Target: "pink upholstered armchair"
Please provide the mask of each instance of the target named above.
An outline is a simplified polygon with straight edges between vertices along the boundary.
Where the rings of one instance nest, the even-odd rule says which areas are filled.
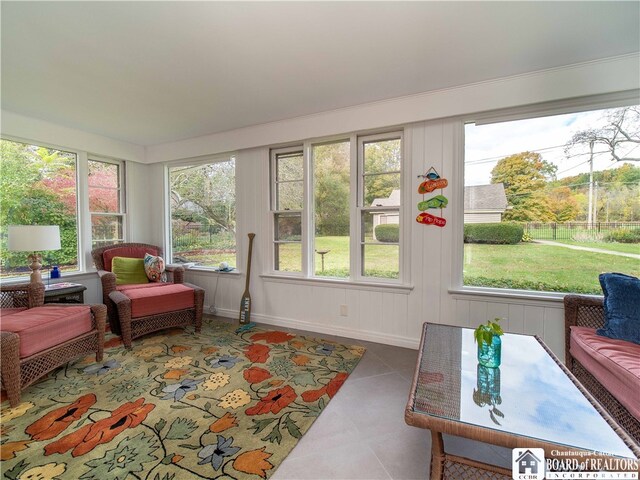
[[[104,303],[107,307],[111,330],[122,337],[125,346],[130,349],[132,339],[157,330],[178,326],[194,325],[197,333],[201,330],[204,298],[204,289],[184,282],[184,268],[177,265],[166,265],[167,281],[133,284],[117,285],[116,276],[112,271],[112,260],[116,257],[143,258],[147,253],[156,256],[162,256],[162,249],[158,246],[139,243],[123,243],[94,249],[91,253],[102,283]]]

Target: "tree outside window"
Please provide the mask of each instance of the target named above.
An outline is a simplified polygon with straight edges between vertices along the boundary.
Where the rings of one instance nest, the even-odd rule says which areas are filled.
[[[236,236],[235,158],[226,161],[197,165],[174,167],[169,167],[172,261],[178,263],[194,262],[197,266],[210,267],[218,267],[221,262],[226,262],[234,267],[236,263]]]
[[[25,144],[3,139],[0,143],[2,170],[0,177],[0,273],[2,277],[25,275],[31,271],[28,267],[25,252],[10,252],[6,250],[8,225],[59,225],[61,234],[61,250],[44,252],[44,268],[56,264],[64,271],[78,270],[77,173],[77,154],[35,145]]]

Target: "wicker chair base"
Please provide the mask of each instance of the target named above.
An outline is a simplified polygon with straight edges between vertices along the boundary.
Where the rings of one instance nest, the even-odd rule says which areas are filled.
[[[572,368],[572,372],[585,388],[590,392],[615,420],[634,440],[640,444],[640,421],[634,417],[630,413],[591,373],[574,358]]]
[[[96,362],[101,361],[103,356],[103,349],[99,346],[98,332],[90,332],[82,336],[76,338],[63,344],[56,346],[20,361],[21,390],[25,388],[40,378],[45,374],[75,359],[88,355],[92,353],[96,353]]]
[[[187,309],[144,317],[132,318],[130,326],[130,338],[125,338],[124,329],[122,337],[124,345],[128,348],[131,348],[131,343],[132,339],[137,338],[146,334],[164,329],[194,325],[197,332],[201,331],[202,319],[197,325],[196,318],[196,311],[193,309]]]

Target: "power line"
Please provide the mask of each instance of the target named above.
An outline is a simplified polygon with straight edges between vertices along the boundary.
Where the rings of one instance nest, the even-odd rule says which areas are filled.
[[[470,164],[489,163],[494,160],[497,160],[511,156],[521,152],[516,152],[508,154],[504,155],[501,155],[493,157],[489,157],[480,159],[466,161],[465,164]],[[525,151],[536,153],[559,148],[563,148],[565,145],[558,145],[560,146],[555,146],[532,150],[527,150]]]
[[[478,164],[491,163],[497,160],[500,160],[504,158],[526,152],[538,153],[543,151],[557,149],[565,146],[556,146],[554,147],[547,147],[542,149],[530,150],[526,150],[514,153],[474,160],[465,161],[465,165],[474,165]],[[586,152],[582,153],[578,153],[570,155],[565,155],[564,159],[568,159],[572,158],[586,155],[590,155],[590,152]],[[603,151],[593,152],[593,156],[603,154],[610,153],[607,149]]]

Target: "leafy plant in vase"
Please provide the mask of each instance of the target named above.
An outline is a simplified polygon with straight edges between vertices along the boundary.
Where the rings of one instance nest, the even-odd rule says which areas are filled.
[[[501,359],[501,337],[504,333],[499,323],[500,319],[496,317],[493,321],[489,319],[486,324],[482,324],[477,327],[474,332],[474,339],[478,346],[477,355],[478,362],[485,367],[494,368],[500,367]]]

